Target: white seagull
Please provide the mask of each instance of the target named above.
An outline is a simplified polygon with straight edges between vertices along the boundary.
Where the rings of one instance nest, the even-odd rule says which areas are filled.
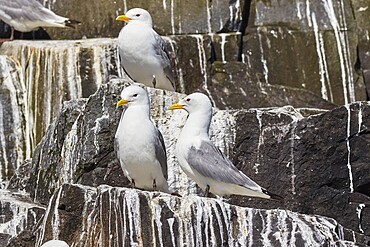
[[[194,93],[187,96],[177,103],[170,106],[169,110],[182,109],[187,111],[189,115],[187,120],[182,130],[176,145],[176,156],[183,171],[202,188],[204,188],[208,197],[209,192],[220,196],[227,195],[240,195],[272,199],[283,199],[279,196],[271,193],[266,190],[253,181],[243,173],[236,168],[232,163],[210,140],[208,133],[212,116],[212,106],[208,97],[201,93]]]
[[[57,15],[50,10],[44,7],[41,3],[36,0],[0,0],[0,19],[10,26],[12,27],[10,39],[11,41],[14,37],[14,29],[21,32],[29,32],[41,27],[74,27],[74,25],[81,23],[78,21],[72,20],[68,18]]]
[[[118,49],[122,67],[130,78],[136,82],[142,83],[148,86],[166,90],[175,91],[174,79],[171,65],[168,53],[163,40],[152,28],[152,18],[148,11],[140,8],[133,8],[126,13],[126,15],[120,15],[115,19],[118,20],[127,22],[120,32],[118,39]]]
[[[115,149],[122,168],[125,174],[129,179],[133,187],[149,190],[158,190],[169,193],[167,181],[167,159],[165,146],[163,136],[151,120],[150,115],[150,102],[147,91],[143,88],[137,85],[132,85],[123,89],[121,96],[121,100],[117,102],[117,107],[125,105],[127,108],[122,114],[115,137]]]

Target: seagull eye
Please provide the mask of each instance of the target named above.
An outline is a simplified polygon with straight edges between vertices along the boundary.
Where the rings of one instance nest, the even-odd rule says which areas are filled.
[[[188,102],[192,99],[189,98],[187,98],[186,101]]]
[[[138,95],[139,94],[134,94],[133,97],[137,97]]]
[[[139,17],[140,15],[141,14],[136,14],[136,17]]]

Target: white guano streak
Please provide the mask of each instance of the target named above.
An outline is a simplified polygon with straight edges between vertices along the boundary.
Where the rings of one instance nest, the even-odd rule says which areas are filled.
[[[60,219],[58,209],[61,196],[62,192],[62,187],[60,187],[55,201],[54,207],[54,211],[52,225],[52,231],[53,239],[59,239],[60,229]]]
[[[227,37],[230,35],[226,33],[222,33],[220,34],[219,34],[221,38],[221,51],[222,63],[226,63],[225,54],[225,45],[227,42],[226,37]]]
[[[292,122],[291,135],[290,153],[291,157],[290,163],[291,169],[291,180],[292,194],[294,195],[296,194],[295,187],[295,181],[296,177],[295,170],[295,160],[294,156],[295,140],[298,139],[299,139],[296,135],[297,120],[295,120]]]
[[[262,123],[262,119],[263,111],[257,110],[256,111],[256,118],[258,122],[259,128],[259,137],[257,149],[257,153],[256,162],[253,167],[254,170],[255,168],[255,174],[257,174],[259,173],[258,168],[260,166],[261,158],[263,158],[263,153],[260,152],[261,145],[265,144],[264,143],[264,139],[263,135],[264,133]]]
[[[311,17],[310,3],[309,0],[306,0],[306,14],[307,22],[309,27],[312,27],[312,22],[310,17]]]
[[[211,20],[212,16],[211,15],[211,7],[209,5],[209,0],[205,0],[206,2],[207,18],[207,26],[209,35],[211,32],[212,34]]]
[[[124,9],[124,13],[126,13],[128,9],[127,7],[127,3],[126,0],[123,0]]]
[[[152,214],[154,215],[154,219],[153,224],[155,221],[156,227],[152,227],[153,232],[157,227],[158,235],[155,232],[153,233],[153,237],[157,235],[157,239],[159,240],[159,246],[163,247],[164,245],[162,235],[163,235],[162,228],[161,216],[162,212],[162,207],[158,203],[151,200],[151,204]]]
[[[165,36],[162,37],[168,44],[169,42],[172,52],[171,58],[174,60],[176,71],[177,74],[180,87],[180,92],[185,92],[185,87],[183,75],[182,69],[179,65],[179,61],[178,57],[176,53],[175,44],[177,47],[177,43],[172,38]]]
[[[357,214],[359,221],[358,227],[360,232],[363,233],[364,233],[364,229],[363,231],[361,220],[362,216],[362,210],[365,208],[365,204],[359,204],[357,208],[356,209]]]
[[[47,208],[44,214],[42,222],[41,232],[42,233],[38,234],[38,239],[36,241],[36,246],[41,246],[43,242],[44,236],[45,234],[46,224],[48,220],[48,217],[50,213],[51,207],[53,206],[52,202],[54,198],[55,194],[53,194],[49,201],[48,207]]]
[[[359,134],[361,132],[361,128],[363,120],[362,107],[362,102],[357,103],[359,104],[358,120],[358,130],[357,134]]]
[[[206,91],[214,107],[216,105],[211,93],[209,90],[208,85],[207,65],[206,53],[204,47],[203,35],[192,35],[191,36],[196,38],[197,42],[198,49],[199,61],[201,72],[204,78],[203,82],[204,88]]]
[[[323,99],[328,100],[328,95],[325,83],[325,80],[328,74],[326,63],[325,50],[323,46],[323,41],[321,36],[320,38],[320,34],[319,32],[317,23],[315,13],[312,13],[311,18],[313,26],[315,39],[316,43],[316,49],[318,57],[319,66],[319,70],[321,85],[321,95]]]
[[[261,56],[261,60],[263,67],[264,71],[263,72],[265,80],[265,83],[269,84],[268,83],[268,69],[267,62],[264,56],[264,51],[262,41],[262,36],[260,31],[260,27],[257,27],[257,32],[259,41]]]
[[[174,0],[171,0],[171,28],[172,34],[175,34],[175,23],[174,8]]]
[[[354,190],[353,181],[353,177],[351,163],[351,157],[350,138],[350,130],[351,116],[351,112],[350,105],[346,104],[348,105],[345,105],[346,108],[348,113],[347,120],[347,135],[346,142],[348,154],[347,157],[347,164],[349,175],[350,191],[352,194]]]
[[[6,148],[5,134],[5,130],[3,122],[4,121],[3,116],[4,116],[3,107],[0,101],[0,143],[2,156],[4,164],[2,166],[1,164],[0,182],[7,180],[6,176],[8,173],[8,160]],[[4,179],[2,174],[5,174],[5,178]]]
[[[347,47],[346,26],[344,31],[340,30],[340,26],[336,17],[335,12],[333,5],[332,0],[328,0],[324,2],[324,7],[326,11],[333,29],[336,41],[339,59],[341,70],[341,76],[343,89],[344,101],[345,104],[355,101],[355,98],[353,86],[353,80],[349,57],[350,55]],[[342,22],[345,24],[345,21]]]

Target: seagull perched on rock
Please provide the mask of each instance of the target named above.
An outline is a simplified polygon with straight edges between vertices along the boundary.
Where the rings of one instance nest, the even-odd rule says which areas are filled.
[[[283,199],[279,196],[271,193],[257,184],[235,167],[232,163],[210,140],[208,133],[212,116],[212,106],[208,97],[201,93],[194,93],[187,96],[177,103],[170,106],[169,110],[182,109],[188,112],[189,116],[182,130],[176,145],[176,156],[183,171],[202,188],[204,188],[208,197],[209,192],[220,196],[225,195],[240,195],[272,199]]]
[[[152,18],[148,11],[140,8],[134,8],[129,10],[126,14],[118,16],[116,20],[124,21],[128,23],[122,29],[119,34],[118,41],[118,47],[121,64],[122,67],[130,78],[136,82],[142,83],[147,86],[166,90],[175,91],[174,79],[171,65],[168,53],[163,40],[152,28]]]
[[[137,85],[132,85],[123,89],[121,96],[121,100],[117,102],[117,106],[127,106],[121,117],[115,137],[115,149],[122,168],[125,174],[131,182],[133,187],[149,190],[158,190],[169,193],[167,181],[167,159],[165,146],[163,136],[151,120],[150,115],[150,103],[147,91],[143,88]]]
[[[11,33],[10,40],[13,40],[14,36],[14,29],[21,32],[29,32],[34,30],[40,27],[73,27],[81,22],[73,20],[57,15],[50,10],[44,7],[41,3],[36,0],[0,0],[0,19],[10,26],[12,27]]]

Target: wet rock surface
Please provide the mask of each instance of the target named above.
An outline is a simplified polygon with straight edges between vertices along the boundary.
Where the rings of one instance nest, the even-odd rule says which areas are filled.
[[[344,230],[335,220],[319,216],[310,216],[279,209],[269,210],[246,208],[230,205],[216,199],[206,199],[195,196],[191,196],[183,198],[174,197],[167,194],[106,186],[101,186],[94,188],[76,185],[64,184],[54,195],[48,208],[43,221],[35,232],[34,243],[38,246],[42,243],[55,237],[63,239],[73,246],[116,246],[131,245],[152,246],[153,244],[167,246],[187,245],[191,246],[210,245],[214,244],[219,245],[262,246],[270,245],[279,246],[297,246],[309,243],[315,246],[327,246],[332,245],[353,246],[352,242],[341,239]],[[13,239],[11,246],[15,246],[23,239]],[[52,229],[59,229],[57,233]]]
[[[369,224],[370,220],[367,208],[369,201],[369,168],[367,164],[370,158],[364,150],[368,150],[369,136],[368,130],[370,106],[366,101],[336,108],[319,114],[303,117],[300,110],[290,106],[244,110],[215,110],[211,131],[213,141],[230,157],[238,168],[265,188],[284,197],[284,202],[273,201],[237,196],[227,197],[227,207],[235,207],[228,204],[254,208],[253,210],[279,208],[305,214],[304,219],[308,215],[320,215],[331,218],[344,227],[345,239],[338,231],[338,240],[357,241],[367,241],[370,228]],[[48,131],[43,140],[36,149],[31,168],[35,175],[28,180],[26,188],[33,200],[52,207],[60,208],[60,198],[66,193],[59,187],[66,183],[77,183],[94,187],[107,185],[128,187],[128,182],[120,169],[113,151],[113,138],[122,111],[114,108],[121,89],[128,84],[121,80],[113,80],[103,86],[89,98],[80,110],[73,108],[77,118],[70,117],[67,123],[64,117],[68,111],[64,111]],[[196,194],[203,195],[202,190],[189,181],[179,168],[177,161],[174,157],[174,144],[187,115],[180,112],[171,112],[165,110],[172,102],[176,102],[183,95],[154,89],[149,89],[153,107],[152,114],[163,134],[166,141],[169,163],[169,184],[172,189],[180,193],[183,197],[167,196],[170,205],[184,203]],[[83,195],[80,208],[93,207],[83,200],[102,200],[97,205],[104,205],[110,196],[123,203],[134,195],[137,199],[144,222],[147,222],[147,210],[154,210],[152,201],[158,193],[147,193],[145,197],[131,189],[126,190],[113,187],[102,198]],[[64,224],[77,224],[75,231],[90,231],[82,224],[89,224],[93,232],[86,237],[93,247],[99,237],[113,234],[106,227],[115,225],[120,217],[124,217],[123,212],[115,212],[114,215],[103,216],[95,212],[101,219],[91,216],[94,220],[88,223],[76,223],[77,216],[64,220]],[[129,226],[139,219],[131,219],[114,231],[128,231],[129,240],[103,238],[104,243],[126,241],[142,241],[146,245],[159,240],[156,231],[167,231],[159,228],[148,229],[142,226],[138,231]],[[171,220],[172,214],[165,211],[161,204],[162,211],[152,219],[157,224],[159,219]],[[255,221],[265,222],[271,213],[257,212],[250,214],[263,218]],[[62,239],[66,238],[75,243],[77,236],[71,239],[69,234],[62,235],[63,226],[59,226],[57,232]],[[277,240],[261,229],[261,234],[267,234],[265,241],[278,241],[277,244],[284,246],[283,239]],[[57,234],[50,228],[42,230],[46,240]],[[205,223],[194,211],[191,221],[196,225]],[[209,199],[199,199],[194,210],[200,210]],[[221,224],[225,220],[215,212],[213,217]],[[50,222],[57,222],[53,218],[50,214],[46,216]],[[183,238],[175,241],[201,241]],[[67,185],[75,187],[80,191],[81,185]],[[105,213],[111,214],[106,209],[100,209]],[[185,209],[180,207],[181,215]],[[335,223],[333,229],[340,227]],[[212,216],[207,213],[208,221]],[[35,238],[44,238],[37,234]],[[138,237],[139,231],[144,236]],[[210,239],[218,237],[209,235]],[[316,232],[310,225],[309,229]],[[62,210],[68,206],[61,206]],[[66,105],[77,104],[72,102]]]
[[[262,75],[260,80],[270,83],[308,89],[323,98],[338,104],[351,102],[355,99],[360,100],[366,100],[365,87],[362,78],[362,74],[355,71],[353,66],[356,62],[357,56],[358,35],[357,28],[366,27],[360,22],[356,22],[351,1],[347,0],[339,1],[305,1],[297,0],[293,5],[288,1],[269,1],[257,0],[252,2],[249,22],[244,39],[243,48],[248,62],[256,75]],[[314,81],[318,83],[310,83]]]
[[[154,244],[166,246],[175,246],[185,244],[192,246],[207,245],[237,245],[248,246],[252,245],[263,246],[270,245],[279,246],[311,244],[315,246],[326,246],[333,245],[354,246],[352,242],[341,239],[346,230],[334,220],[320,216],[310,216],[279,209],[269,210],[246,208],[230,205],[216,199],[205,199],[195,196],[180,198],[161,193],[154,193],[124,188],[116,188],[104,185],[96,188],[77,185],[63,184],[53,196],[41,223],[33,227],[33,235],[27,234],[21,237],[11,239],[9,246],[19,246],[27,239],[37,246],[50,239],[55,238],[63,239],[74,246],[112,246],[133,245],[150,246]],[[29,229],[33,225],[27,225]]]
[[[308,0],[198,1],[108,1],[64,1],[40,1],[58,13],[84,22],[75,29],[46,29],[53,39],[116,37],[122,24],[113,19],[133,6],[148,8],[152,14],[157,31],[165,37],[180,94],[148,88],[152,104],[151,116],[164,136],[167,148],[170,188],[183,197],[131,189],[116,159],[113,149],[113,139],[122,111],[115,106],[122,88],[130,84],[119,65],[114,38],[48,41],[16,41],[3,43],[0,48],[0,218],[0,246],[38,246],[50,239],[63,239],[73,246],[111,246],[132,245],[153,246],[204,245],[271,246],[370,246],[370,161],[369,102],[361,101],[369,98],[369,0],[317,1]],[[167,111],[168,106],[196,90],[209,95],[215,107],[210,133],[215,144],[246,174],[265,188],[284,197],[283,202],[236,196],[221,198],[202,198],[203,191],[185,176],[179,167],[174,151],[177,138],[186,119],[186,113]]]

